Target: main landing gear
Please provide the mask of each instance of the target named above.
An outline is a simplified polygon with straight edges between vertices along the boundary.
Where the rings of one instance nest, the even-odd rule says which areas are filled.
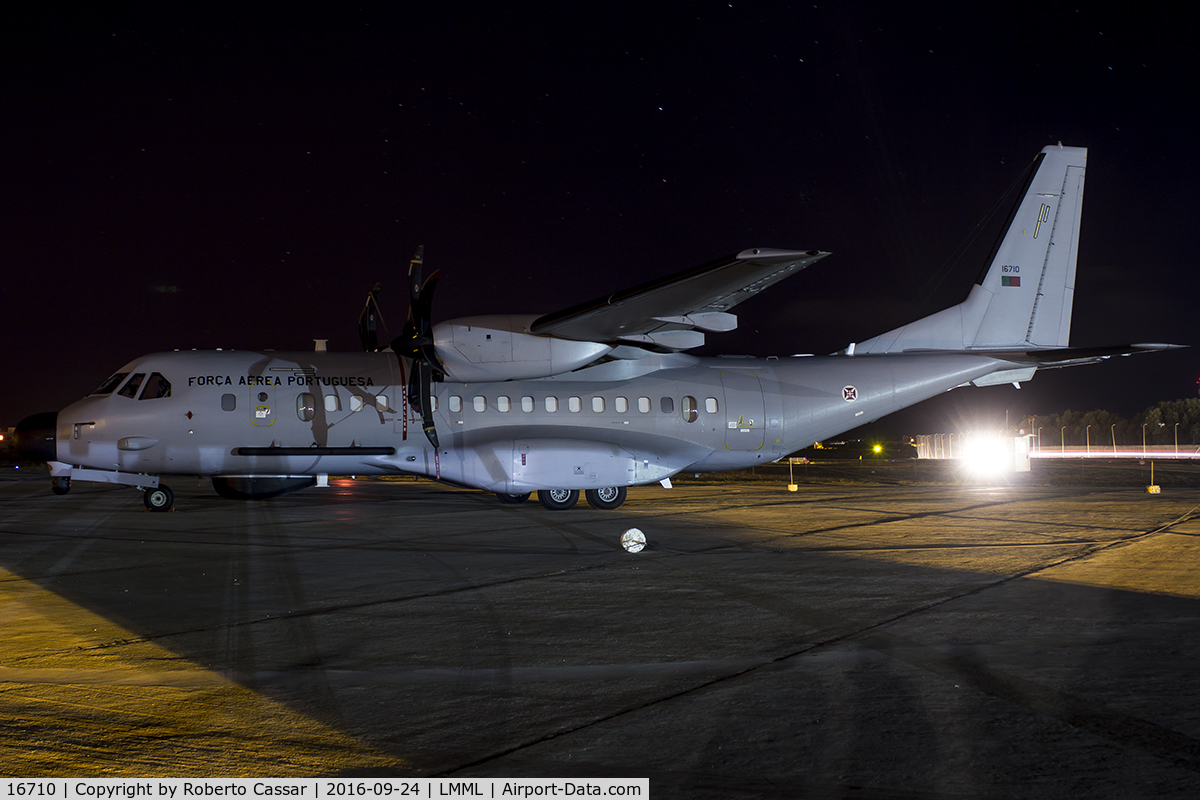
[[[584,494],[589,505],[593,508],[603,510],[611,510],[620,507],[625,501],[627,494],[627,487],[621,486],[586,490]],[[577,490],[561,489],[538,490],[538,498],[543,507],[549,510],[567,510],[575,507],[579,499],[580,492]]]
[[[541,504],[548,510],[569,510],[577,504],[579,497],[579,490],[557,489],[550,489],[546,490],[538,490],[538,498]]]
[[[627,491],[625,486],[617,487],[604,487],[597,489],[590,489],[585,492],[587,502],[593,508],[601,510],[609,510],[618,508],[625,502]]]

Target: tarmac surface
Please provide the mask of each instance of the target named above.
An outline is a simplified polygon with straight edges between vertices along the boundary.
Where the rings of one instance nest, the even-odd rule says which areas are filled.
[[[796,493],[766,482],[692,483],[634,489],[620,510],[549,512],[536,503],[502,506],[492,496],[423,482],[344,481],[266,502],[227,501],[191,480],[174,480],[175,512],[145,513],[138,492],[78,483],[66,497],[53,496],[46,481],[0,481],[0,774],[13,777],[418,776],[649,777],[652,797],[1200,797],[1200,489],[1179,487],[1148,496],[1141,485],[803,484]],[[618,538],[635,525],[651,543],[638,555],[623,551]]]

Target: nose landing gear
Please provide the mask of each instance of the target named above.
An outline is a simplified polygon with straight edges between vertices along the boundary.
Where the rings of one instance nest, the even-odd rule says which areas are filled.
[[[173,492],[165,484],[161,484],[157,487],[145,489],[143,496],[144,504],[149,511],[161,512],[169,511],[173,505]]]
[[[52,484],[51,488],[53,493],[57,495],[66,495],[70,490],[71,484],[71,480],[69,476],[57,476],[52,478]]]

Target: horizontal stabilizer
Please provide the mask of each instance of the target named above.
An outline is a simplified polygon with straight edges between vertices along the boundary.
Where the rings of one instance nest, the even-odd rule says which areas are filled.
[[[967,352],[1013,363],[1033,365],[1041,369],[1073,366],[1094,363],[1116,356],[1123,356],[1187,348],[1189,345],[1158,343],[1136,343],[1131,344],[1097,347],[1074,347],[1018,350],[1002,349],[971,349]],[[904,350],[905,353],[927,353],[964,352],[959,350],[921,349]]]

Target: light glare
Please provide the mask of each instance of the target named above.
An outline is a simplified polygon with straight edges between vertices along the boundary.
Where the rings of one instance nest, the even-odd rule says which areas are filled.
[[[970,436],[963,444],[963,464],[969,472],[978,475],[994,475],[1011,469],[1013,456],[1002,440],[994,437]]]

